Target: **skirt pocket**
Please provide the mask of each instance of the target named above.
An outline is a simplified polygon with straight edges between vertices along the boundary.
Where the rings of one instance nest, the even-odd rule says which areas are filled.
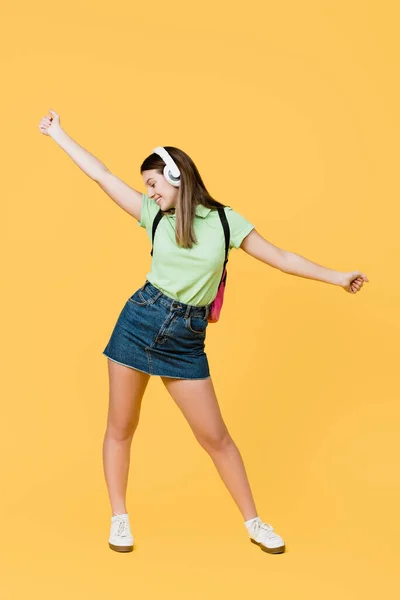
[[[140,306],[145,306],[151,302],[152,298],[151,296],[147,298],[139,288],[132,296],[128,298],[128,301]]]
[[[185,326],[190,332],[199,336],[205,336],[206,330],[208,323],[203,317],[199,316],[190,315],[189,317],[185,319]]]

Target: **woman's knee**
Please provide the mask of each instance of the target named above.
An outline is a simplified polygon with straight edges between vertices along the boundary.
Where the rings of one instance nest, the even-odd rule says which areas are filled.
[[[215,432],[200,433],[196,435],[197,440],[204,449],[209,452],[217,451],[221,451],[231,446],[234,442],[229,432],[225,427],[221,431]]]
[[[124,423],[119,422],[115,423],[109,419],[107,425],[105,436],[114,440],[115,441],[121,441],[119,442],[130,440],[133,436],[136,430],[138,423],[138,418],[135,423],[130,422]]]

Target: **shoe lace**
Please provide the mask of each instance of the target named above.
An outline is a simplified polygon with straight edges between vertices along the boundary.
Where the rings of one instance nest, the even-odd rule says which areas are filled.
[[[274,532],[274,527],[267,523],[261,522],[256,522],[255,525],[255,530],[257,534],[261,528],[264,537],[268,539],[272,539],[276,538],[277,534],[275,533]]]
[[[116,535],[122,536],[126,536],[129,535],[129,530],[128,521],[125,519],[121,519],[120,521],[119,519],[118,529],[116,533]]]

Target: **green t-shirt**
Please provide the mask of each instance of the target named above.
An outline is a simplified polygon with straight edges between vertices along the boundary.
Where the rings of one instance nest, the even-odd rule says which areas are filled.
[[[175,238],[175,214],[165,214],[158,224],[155,235],[151,269],[146,278],[156,287],[168,296],[184,303],[199,306],[205,306],[213,301],[217,293],[225,257],[225,240],[223,228],[217,210],[207,208],[202,205],[197,205],[194,220],[194,229],[198,242],[191,248],[182,248],[177,245]],[[230,229],[230,244],[229,251],[233,248],[239,248],[243,240],[254,227],[246,218],[229,207],[224,207]],[[153,220],[160,209],[154,200],[150,199],[147,194],[142,193],[142,201],[141,218],[137,225],[145,228],[151,242]]]

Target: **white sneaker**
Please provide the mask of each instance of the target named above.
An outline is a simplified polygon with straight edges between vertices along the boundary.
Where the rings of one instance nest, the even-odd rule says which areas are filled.
[[[133,550],[134,538],[130,530],[129,517],[127,513],[122,515],[112,515],[111,520],[110,535],[108,540],[110,548],[118,552],[129,552]]]
[[[246,525],[250,538],[251,542],[259,546],[264,551],[270,553],[280,553],[285,552],[285,545],[283,540],[279,535],[274,532],[274,528],[269,524],[264,522],[258,517],[248,526]]]

